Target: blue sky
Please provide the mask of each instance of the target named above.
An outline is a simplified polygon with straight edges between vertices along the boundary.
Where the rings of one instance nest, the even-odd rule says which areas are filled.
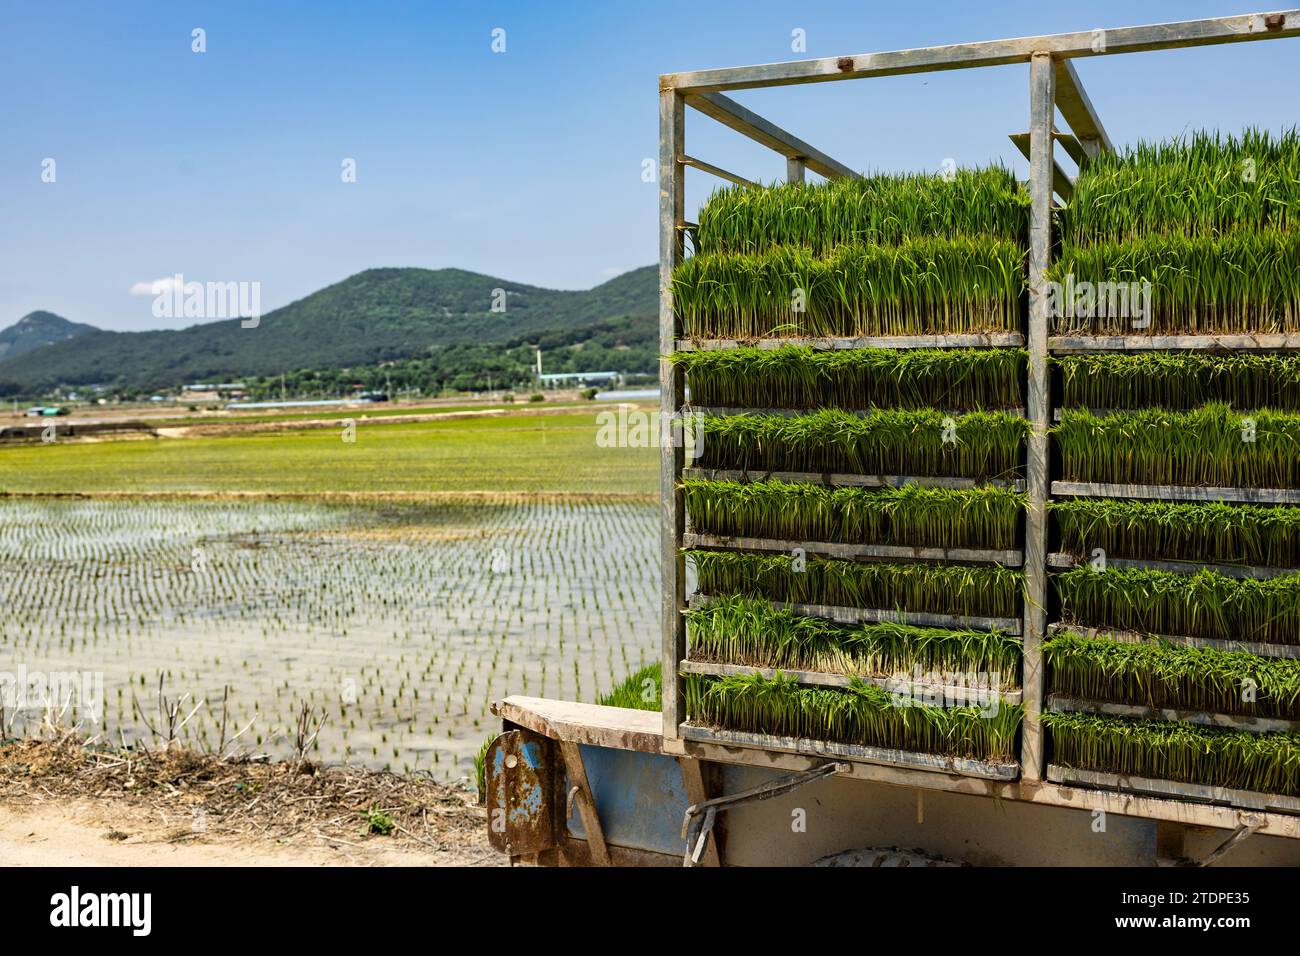
[[[382,266],[460,267],[542,286],[582,289],[656,258],[656,186],[641,179],[642,161],[657,152],[656,78],[658,73],[1240,13],[1260,9],[1228,0],[1165,2],[766,2],[428,2],[6,3],[0,21],[0,327],[39,307],[111,329],[139,329],[181,324],[153,318],[150,297],[130,294],[132,286],[180,272],[191,281],[260,281],[264,312],[366,268]],[[857,169],[937,169],[950,156],[963,165],[1001,160],[1024,169],[1005,135],[1026,128],[1028,67],[1013,67],[747,92],[735,98]],[[1076,65],[1114,140],[1172,136],[1191,128],[1294,125],[1300,39],[1106,58]],[[765,181],[784,172],[781,158],[688,111],[688,152]],[[687,205],[698,205],[717,181],[691,170]],[[207,53],[191,52],[191,30],[206,30]],[[795,27],[806,31],[807,54],[790,51]],[[357,182],[341,182],[343,159],[356,160]],[[492,53],[492,29],[505,29],[506,52]],[[44,159],[55,159],[56,182],[41,182]]]

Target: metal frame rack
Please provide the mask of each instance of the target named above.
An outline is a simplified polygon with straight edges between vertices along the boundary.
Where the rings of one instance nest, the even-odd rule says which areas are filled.
[[[662,355],[695,348],[734,348],[737,341],[684,341],[672,298],[671,275],[685,255],[685,169],[689,166],[737,184],[753,185],[748,179],[687,154],[684,119],[688,107],[785,156],[790,182],[803,182],[809,170],[826,178],[855,177],[851,169],[727,97],[729,91],[1017,64],[1029,64],[1029,129],[1010,138],[1029,160],[1028,314],[1024,333],[800,340],[817,348],[1022,347],[1029,351],[1025,414],[1030,424],[1022,483],[1028,497],[1023,546],[1018,554],[1001,555],[1024,567],[1026,586],[1022,620],[1011,622],[1024,641],[1021,693],[1024,707],[1018,780],[985,768],[804,740],[757,742],[747,735],[697,734],[683,724],[684,702],[680,673],[701,672],[688,661],[684,612],[689,604],[683,547],[711,543],[687,534],[680,479],[689,476],[681,446],[665,441],[661,462],[663,604],[662,609],[663,751],[710,760],[803,770],[826,757],[848,761],[846,775],[908,786],[990,795],[1062,806],[1093,806],[1156,819],[1229,827],[1241,825],[1242,801],[1190,785],[1132,787],[1125,781],[1071,774],[1045,764],[1042,712],[1044,705],[1043,639],[1048,632],[1048,583],[1051,570],[1065,564],[1062,555],[1049,555],[1046,507],[1053,494],[1300,503],[1300,492],[1239,489],[1091,486],[1049,481],[1050,356],[1075,352],[1156,349],[1300,349],[1300,335],[1054,336],[1049,324],[1046,272],[1051,261],[1054,195],[1068,201],[1073,183],[1055,159],[1058,146],[1081,167],[1113,145],[1071,62],[1075,59],[1300,36],[1300,9],[1228,17],[663,75],[660,79],[660,318]],[[1251,828],[1300,838],[1298,819],[1272,812],[1300,810],[1300,801],[1284,799],[1259,806]],[[685,410],[684,373],[666,357],[661,364],[661,416],[675,421]],[[843,557],[890,557],[941,561],[989,558],[983,554],[860,554],[864,546],[847,546]],[[783,550],[791,541],[732,540],[733,547]],[[803,674],[807,682],[835,685],[835,679]],[[1070,129],[1057,130],[1054,120],[1057,110]],[[1277,653],[1300,657],[1291,646]]]

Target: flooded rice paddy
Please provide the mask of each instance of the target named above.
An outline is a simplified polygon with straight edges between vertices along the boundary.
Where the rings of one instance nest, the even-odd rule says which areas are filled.
[[[113,742],[148,740],[160,730],[159,691],[171,701],[189,693],[178,717],[202,702],[181,733],[189,741],[213,749],[220,743],[223,708],[227,739],[252,722],[237,744],[247,750],[287,757],[293,750],[296,718],[304,702],[326,716],[311,756],[325,762],[349,762],[456,779],[472,775],[472,757],[494,724],[490,701],[511,693],[592,701],[656,656],[658,625],[657,511],[653,505],[614,500],[606,503],[509,502],[474,504],[325,504],[286,500],[24,500],[0,501],[0,675],[10,680],[4,730],[18,734],[52,706]]]

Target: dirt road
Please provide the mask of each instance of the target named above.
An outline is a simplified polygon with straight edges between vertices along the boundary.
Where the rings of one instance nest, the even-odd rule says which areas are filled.
[[[407,846],[396,846],[384,837],[358,835],[348,839],[307,832],[286,840],[259,838],[243,833],[194,833],[191,828],[163,824],[156,815],[122,802],[59,798],[28,807],[0,804],[0,866],[500,866],[506,861],[483,842],[443,849],[412,850]]]
[[[266,763],[172,748],[144,751],[88,749],[69,734],[55,740],[28,739],[0,745],[0,866],[499,866],[507,861],[488,846],[484,812],[465,791],[419,776],[405,776],[353,767],[320,767],[307,762]]]

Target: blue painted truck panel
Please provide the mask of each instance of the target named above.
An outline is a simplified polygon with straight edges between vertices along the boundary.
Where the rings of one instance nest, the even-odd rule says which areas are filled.
[[[607,843],[614,845],[679,856],[685,850],[680,831],[688,802],[679,765],[673,757],[659,754],[581,745],[581,754]],[[585,832],[575,804],[567,822],[569,832],[577,838],[585,839]],[[566,793],[573,784],[567,783]]]

